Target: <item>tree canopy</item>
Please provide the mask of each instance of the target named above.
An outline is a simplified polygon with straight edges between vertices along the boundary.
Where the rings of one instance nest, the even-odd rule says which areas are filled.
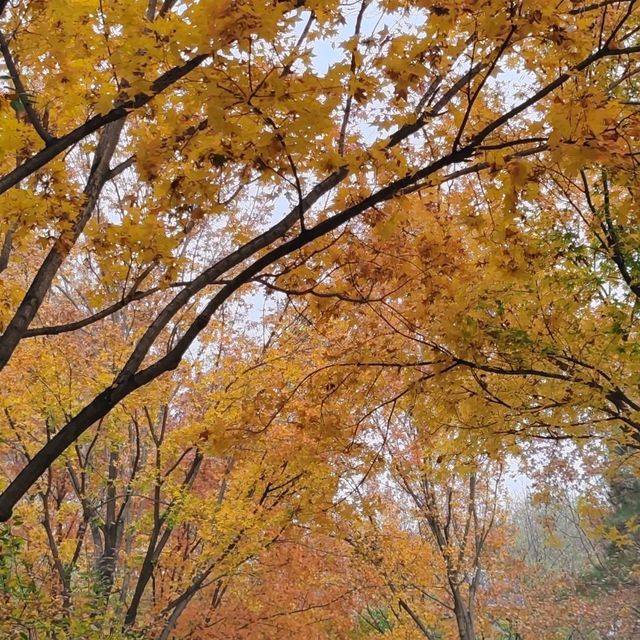
[[[260,637],[488,639],[632,637],[639,630],[638,453],[640,446],[640,248],[640,4],[635,0],[326,0],[0,0],[0,51],[4,64],[0,94],[0,491],[0,591],[7,613],[0,629],[11,638],[253,638]],[[536,481],[534,498],[510,508],[503,475],[513,466]]]

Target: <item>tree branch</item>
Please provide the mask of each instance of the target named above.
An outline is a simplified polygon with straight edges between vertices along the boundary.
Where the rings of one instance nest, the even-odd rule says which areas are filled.
[[[207,53],[198,55],[179,66],[171,69],[160,76],[151,84],[149,93],[141,93],[123,102],[105,114],[95,116],[65,135],[56,139],[50,144],[11,172],[0,178],[0,194],[5,192],[44,166],[51,160],[87,136],[108,124],[124,118],[128,113],[145,105],[157,95],[175,83],[209,58],[211,54]]]

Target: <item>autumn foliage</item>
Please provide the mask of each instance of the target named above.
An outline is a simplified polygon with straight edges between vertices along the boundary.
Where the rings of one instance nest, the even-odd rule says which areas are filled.
[[[640,3],[635,0],[0,0],[0,523],[0,637],[20,640],[370,638],[448,640],[632,640],[640,635],[640,347]]]

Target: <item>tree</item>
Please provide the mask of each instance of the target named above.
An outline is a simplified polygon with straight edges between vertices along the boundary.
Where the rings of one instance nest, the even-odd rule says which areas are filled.
[[[607,565],[607,550],[611,545],[611,533],[606,524],[611,512],[606,499],[606,475],[612,466],[604,455],[593,456],[593,452],[574,452],[571,457],[574,462],[580,461],[581,470],[556,468],[549,473],[540,474],[536,493],[524,496],[509,512],[515,530],[509,562],[526,578],[517,582],[521,607],[514,607],[512,603],[498,600],[496,612],[511,622],[510,626],[525,636],[531,633],[564,637],[606,637],[614,632],[621,637],[634,637],[639,623],[634,603],[638,596],[635,587],[614,578],[617,572]],[[597,581],[608,575],[611,579],[596,586]]]
[[[491,578],[487,566],[494,572],[502,568],[500,556],[504,542],[494,528],[497,513],[501,508],[497,498],[500,473],[492,473],[491,465],[485,464],[469,472],[466,477],[433,471],[428,461],[419,459],[429,454],[414,442],[404,456],[395,452],[392,475],[397,483],[380,503],[368,506],[369,526],[363,527],[355,546],[358,554],[375,567],[388,593],[389,605],[396,613],[400,625],[414,629],[416,636],[432,640],[445,637],[457,637],[463,640],[476,640],[484,635],[481,629],[488,630],[493,621],[486,607],[486,594]]]
[[[636,77],[636,2],[580,4],[565,2],[552,9],[543,1],[484,3],[362,3],[354,16],[342,3],[264,2],[125,3],[74,5],[32,2],[10,7],[3,3],[4,58],[22,108],[3,110],[4,177],[0,182],[4,203],[4,312],[0,362],[10,376],[17,347],[39,335],[63,335],[137,304],[144,296],[156,301],[145,325],[114,369],[113,378],[74,411],[4,490],[0,502],[3,520],[33,483],[74,441],[132,393],[179,365],[213,317],[236,291],[251,282],[273,282],[289,271],[313,288],[336,255],[346,255],[364,221],[383,231],[398,223],[391,212],[440,186],[455,195],[457,180],[484,171],[499,172],[503,185],[490,196],[503,211],[496,232],[513,244],[514,204],[524,191],[531,198],[540,179],[532,165],[558,159],[568,176],[582,157],[626,176],[634,172],[635,101],[617,99],[615,88]],[[87,315],[61,318],[59,324],[31,326],[38,313],[44,320],[48,294],[72,269],[96,294],[82,303],[73,289],[71,299]],[[347,20],[344,55],[325,72],[312,66],[310,55]],[[526,97],[497,93],[498,74],[513,66],[527,75]],[[618,408],[619,420],[634,403],[623,391],[600,386]],[[289,196],[292,210],[273,224],[273,198]],[[216,239],[213,251],[193,253],[197,237]],[[384,18],[371,32],[366,21],[368,11]],[[173,332],[172,347],[161,354],[158,346]],[[608,235],[612,252],[624,247],[613,233]],[[26,272],[16,257],[29,254]],[[75,42],[82,56],[68,54]],[[383,105],[382,117],[372,116]]]
[[[317,513],[329,510],[335,491],[337,472],[328,464],[326,443],[313,432],[304,433],[297,424],[279,421],[267,428],[276,404],[292,383],[288,366],[263,347],[256,354],[254,341],[220,325],[213,343],[201,346],[216,360],[190,378],[164,378],[123,404],[74,446],[72,453],[50,468],[35,497],[20,504],[11,529],[3,530],[2,553],[7,563],[0,631],[8,637],[20,630],[48,637],[171,637],[178,632],[207,634],[212,627],[218,637],[251,637],[256,629],[296,630],[330,614],[337,628],[349,623],[352,600],[358,595],[347,574],[342,581],[330,561],[340,557],[340,545],[330,538]],[[52,430],[74,403],[110,372],[112,359],[131,329],[122,322],[118,330],[105,334],[92,326],[93,340],[79,339],[75,353],[83,353],[84,369],[71,372],[57,350],[37,371],[25,368],[31,394],[21,395],[21,383],[6,390],[13,401],[4,413],[11,429],[4,445],[17,459],[14,465],[29,459],[45,433],[37,428],[41,420]],[[247,392],[260,386],[257,376],[268,367],[270,386],[261,390],[254,405]],[[314,580],[325,572],[333,580],[320,589]],[[268,580],[278,583],[278,589],[263,589]]]
[[[512,537],[494,488],[494,471],[510,461],[532,469],[539,442],[569,441],[581,452],[598,442],[610,464],[615,450],[636,451],[640,436],[637,354],[638,254],[638,129],[639,13],[637,0],[584,3],[537,0],[400,1],[156,0],[9,3],[0,1],[0,50],[7,70],[0,106],[1,289],[0,520],[11,520],[0,532],[4,634],[56,637],[277,637],[456,636],[562,633],[564,628],[521,612],[520,592],[536,603],[561,601],[568,620],[587,605],[577,586],[567,595],[560,575],[503,551]],[[617,492],[619,535],[633,537],[629,495]],[[530,591],[514,587],[514,567],[531,577]],[[613,618],[606,615],[594,633],[606,634]],[[411,566],[415,548],[430,564]],[[629,478],[637,475],[636,458],[628,456]]]

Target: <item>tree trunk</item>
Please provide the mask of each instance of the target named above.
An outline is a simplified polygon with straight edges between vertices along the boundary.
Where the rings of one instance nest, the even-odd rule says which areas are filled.
[[[460,640],[476,640],[473,616],[469,608],[465,602],[459,590],[459,588],[456,584],[455,588],[452,587],[454,598],[454,612]]]

